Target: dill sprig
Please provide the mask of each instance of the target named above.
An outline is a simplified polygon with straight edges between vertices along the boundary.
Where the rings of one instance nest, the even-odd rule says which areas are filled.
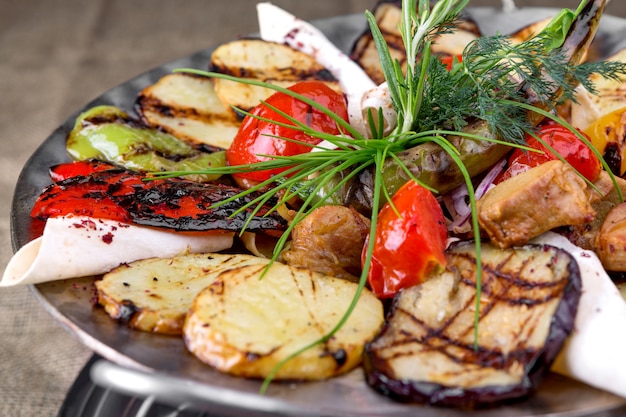
[[[522,43],[513,44],[509,37],[501,35],[477,38],[466,47],[459,62],[455,63],[450,71],[434,57],[430,58],[428,70],[428,82],[424,90],[424,104],[416,118],[415,129],[419,131],[445,126],[458,130],[466,126],[468,120],[475,118],[484,120],[502,140],[519,144],[526,133],[533,130],[534,126],[526,116],[527,110],[518,105],[527,101],[527,92],[532,91],[535,105],[539,103],[553,113],[562,102],[575,100],[575,87],[581,85],[591,92],[596,92],[589,76],[596,73],[603,77],[616,79],[626,71],[626,64],[619,62],[588,62],[577,65],[570,64],[570,58],[561,48],[552,48],[553,40],[543,33]],[[560,94],[559,100],[553,100]]]

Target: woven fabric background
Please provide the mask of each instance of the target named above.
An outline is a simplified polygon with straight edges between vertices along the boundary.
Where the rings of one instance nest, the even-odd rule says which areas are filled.
[[[49,1],[42,0],[1,1],[0,33],[0,268],[4,268],[12,254],[10,235],[10,208],[13,190],[21,168],[34,150],[66,117],[102,92],[144,71],[174,59],[257,30],[255,2],[250,0],[186,0],[182,2],[167,0],[95,0],[87,2],[79,0]],[[70,385],[91,354],[74,336],[58,325],[38,303],[26,287],[0,289],[0,417],[43,417],[56,415]],[[376,0],[316,0],[312,2],[293,0],[277,0],[273,2],[306,20],[341,14],[360,13],[374,6]],[[579,1],[544,0],[530,1],[517,0],[517,6],[574,7]],[[626,1],[613,0],[607,12],[626,17]],[[499,6],[501,1],[471,1],[473,6]]]

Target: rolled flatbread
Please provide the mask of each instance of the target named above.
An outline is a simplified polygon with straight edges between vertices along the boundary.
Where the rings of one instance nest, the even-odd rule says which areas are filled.
[[[575,321],[575,328],[566,341],[551,369],[555,372],[580,381],[592,386],[626,398],[626,333],[623,326],[626,321],[626,302],[615,285],[606,272],[595,253],[580,248],[572,244],[563,236],[553,233],[546,233],[535,240],[535,242],[559,247],[569,252],[576,260],[580,269],[582,281],[582,292]]]
[[[184,233],[121,223],[116,221],[83,217],[66,216],[51,218],[47,220],[42,236],[23,246],[10,260],[0,282],[0,287],[4,287],[25,284],[34,284],[57,280],[102,274],[121,264],[153,257],[171,257],[184,253],[217,252],[232,247],[235,232]]]

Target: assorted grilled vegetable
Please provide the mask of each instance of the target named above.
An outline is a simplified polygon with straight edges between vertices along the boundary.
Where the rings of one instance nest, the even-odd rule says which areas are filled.
[[[216,72],[233,76],[243,79],[252,79],[282,86],[289,87],[301,81],[317,81],[325,83],[328,87],[340,93],[339,83],[329,71],[311,56],[280,43],[268,42],[258,39],[242,39],[220,45],[211,55],[210,68]],[[248,111],[256,107],[259,102],[266,99],[273,93],[272,89],[214,77],[213,82],[216,93],[224,103],[228,103],[238,109],[244,111]]]
[[[249,165],[283,156],[306,154],[323,140],[318,137],[314,137],[294,128],[298,123],[304,124],[310,129],[330,135],[337,135],[341,133],[334,119],[308,104],[294,100],[289,96],[282,94],[274,94],[265,100],[266,105],[256,107],[245,117],[239,130],[226,154],[226,159],[230,165],[239,166]],[[316,102],[347,121],[348,117],[344,97],[320,81],[304,81],[290,87],[290,90]],[[233,176],[258,181],[263,181],[290,168],[286,167],[282,169],[258,170],[233,174]],[[282,115],[289,114],[288,118]]]
[[[172,73],[164,76],[155,83],[143,89],[138,96],[136,108],[143,122],[149,126],[168,132],[180,139],[190,143],[194,146],[203,145],[210,149],[219,150],[224,150],[228,148],[239,127],[240,121],[238,116],[232,108],[220,100],[215,91],[213,82],[210,78],[184,73]]]
[[[123,265],[107,273],[95,283],[98,293],[98,301],[112,318],[128,325],[134,329],[162,334],[181,335],[187,313],[198,293],[203,289],[213,283],[222,272],[251,265],[266,265],[268,260],[250,255],[232,255],[212,253],[213,254],[186,254],[171,259],[163,258],[151,258]]]
[[[406,69],[407,61],[407,55],[399,24],[402,19],[401,0],[396,0],[390,1],[379,1],[372,10],[373,15],[382,34],[389,48],[391,56],[399,62],[402,68]],[[436,37],[432,51],[446,60],[461,55],[465,47],[471,42],[479,38],[482,34],[476,22],[466,16],[461,16],[455,23],[455,30],[451,33],[441,33]],[[379,57],[376,45],[370,31],[366,30],[356,41],[350,53],[351,58],[360,65],[376,84],[380,84],[386,81]]]
[[[478,26],[462,14],[468,0],[380,2],[367,17],[371,27],[357,40],[349,57],[338,53],[316,29],[271,5],[259,4],[263,39],[243,39],[220,46],[213,52],[208,72],[192,68],[167,75],[141,91],[135,104],[139,119],[109,105],[93,108],[79,116],[67,139],[67,151],[76,162],[51,167],[52,184],[42,192],[31,212],[39,220],[85,218],[193,236],[239,236],[252,255],[233,246],[228,253],[188,253],[121,262],[96,281],[99,302],[113,319],[138,330],[182,337],[188,350],[216,370],[242,377],[271,380],[320,380],[347,373],[362,364],[368,385],[399,401],[471,408],[529,396],[548,371],[573,329],[582,287],[578,263],[566,250],[527,242],[555,229],[583,248],[595,250],[607,270],[626,271],[624,210],[623,105],[615,97],[626,74],[626,60],[583,64],[606,3],[602,0],[583,1],[578,9],[525,28],[512,36],[482,37]],[[350,62],[346,72],[337,63]]]
[[[367,278],[369,286],[379,298],[389,298],[394,296],[402,289],[418,285],[428,280],[430,275],[445,266],[446,262],[444,252],[446,248],[448,235],[443,210],[431,191],[415,182],[408,182],[393,197],[391,201],[380,210],[376,227],[374,247],[371,257],[369,273]],[[364,258],[368,255],[363,253]]]

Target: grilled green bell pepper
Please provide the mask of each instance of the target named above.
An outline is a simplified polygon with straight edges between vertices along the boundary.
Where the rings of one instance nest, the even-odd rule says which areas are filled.
[[[128,169],[147,172],[166,171],[195,171],[224,166],[226,162],[224,151],[210,153],[199,149],[188,143],[183,141],[168,133],[145,126],[117,107],[111,106],[96,106],[79,115],[72,130],[67,137],[66,146],[68,154],[75,160],[97,159],[121,166]],[[221,175],[213,174],[191,174],[188,178],[203,182],[216,180]]]

